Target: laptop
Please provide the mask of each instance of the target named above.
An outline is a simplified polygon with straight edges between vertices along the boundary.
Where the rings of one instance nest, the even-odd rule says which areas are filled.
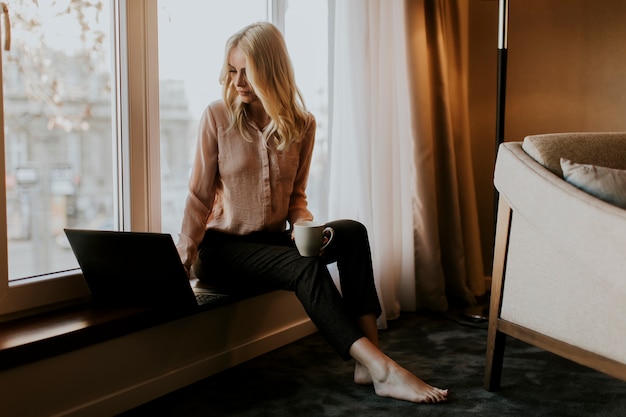
[[[192,287],[181,261],[171,235],[162,233],[109,231],[101,230],[71,229],[64,229],[95,303],[107,305],[144,306],[148,307],[171,308],[198,307],[228,296],[224,294],[217,294],[207,289]]]

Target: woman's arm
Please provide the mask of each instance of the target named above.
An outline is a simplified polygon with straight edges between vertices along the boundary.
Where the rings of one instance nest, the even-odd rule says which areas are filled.
[[[215,195],[218,166],[217,128],[214,116],[209,105],[203,114],[200,122],[194,160],[189,181],[189,191],[186,201],[177,248],[183,263],[188,269],[197,257],[197,249],[204,236],[206,225],[212,209]]]
[[[288,216],[289,223],[292,225],[299,220],[312,220],[313,216],[307,207],[308,203],[307,201],[306,190],[314,146],[316,127],[316,121],[313,115],[310,113],[310,119],[301,143],[298,170],[295,177],[293,189],[290,200]]]

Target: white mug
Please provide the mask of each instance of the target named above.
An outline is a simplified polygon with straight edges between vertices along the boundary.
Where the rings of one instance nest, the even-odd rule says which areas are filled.
[[[297,248],[301,256],[309,257],[314,256],[318,256],[323,249],[327,247],[334,237],[334,230],[330,227],[325,225],[324,223],[312,221],[302,221],[294,224],[294,240]],[[324,241],[326,236],[326,241]]]

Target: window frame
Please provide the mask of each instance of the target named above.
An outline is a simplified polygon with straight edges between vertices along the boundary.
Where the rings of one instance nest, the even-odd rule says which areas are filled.
[[[113,105],[114,129],[116,136],[114,147],[114,176],[117,182],[117,193],[115,197],[116,217],[114,221],[119,230],[159,232],[161,227],[159,75],[158,60],[158,0],[111,0],[113,49],[112,77],[115,84],[115,96]],[[0,322],[14,318],[82,301],[89,295],[89,290],[79,269],[59,272],[10,281],[8,275],[8,248],[6,214],[6,181],[0,181],[0,220],[0,236],[5,236],[0,242]],[[267,18],[284,31],[284,18],[287,0],[267,0]],[[4,90],[0,81],[0,172],[5,169],[4,107]],[[0,80],[2,76],[2,61],[0,56]]]
[[[115,0],[111,2],[112,12],[113,61],[112,76],[115,86],[115,96],[113,106],[114,130],[117,135],[113,145],[114,159],[114,176],[117,182],[117,193],[115,197],[116,215],[115,222],[119,230],[146,231],[160,231],[159,137],[158,74],[157,4],[155,0]],[[10,281],[8,275],[8,241],[0,238],[0,321],[17,316],[83,300],[90,293],[79,269]],[[0,181],[0,218],[6,219],[6,187],[4,181]],[[5,170],[4,142],[4,127],[0,132],[0,169]],[[7,236],[7,223],[3,220],[0,224],[0,236]],[[0,124],[4,126],[4,108],[0,113]],[[0,97],[4,97],[1,85]]]

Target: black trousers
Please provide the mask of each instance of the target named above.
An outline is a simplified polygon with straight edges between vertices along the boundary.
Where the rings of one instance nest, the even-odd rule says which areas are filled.
[[[199,256],[193,267],[194,274],[203,282],[236,290],[271,290],[278,289],[294,291],[312,321],[325,336],[343,359],[350,359],[349,349],[356,340],[364,336],[357,324],[356,318],[366,314],[373,314],[377,317],[382,313],[374,282],[370,246],[366,228],[361,223],[350,220],[340,220],[326,223],[336,231],[333,240],[319,257],[301,257],[288,233],[259,232],[242,236],[207,230],[199,248]],[[326,266],[336,261],[340,278],[341,294],[337,289]]]

